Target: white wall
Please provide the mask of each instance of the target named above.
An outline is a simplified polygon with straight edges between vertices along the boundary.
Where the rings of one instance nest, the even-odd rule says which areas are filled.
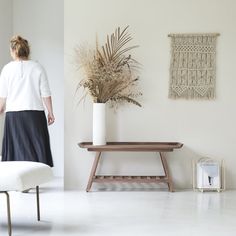
[[[40,62],[46,69],[49,79],[50,86],[52,91],[52,96],[53,100],[55,117],[56,119],[55,124],[49,127],[50,137],[53,157],[55,166],[54,171],[55,175],[60,176],[64,176],[64,102],[63,79],[64,72],[63,67],[63,39],[64,35],[63,20],[63,0],[13,0],[13,34],[19,34],[28,39],[30,43],[32,52],[31,58]]]
[[[10,58],[9,53],[9,38],[11,37],[12,33],[12,1],[10,0],[0,0],[0,71],[5,64],[9,62]],[[4,122],[4,117],[2,114],[0,117],[0,149],[1,151],[2,143],[3,128]]]
[[[191,158],[197,159],[202,156],[208,156],[218,159],[225,158],[227,167],[227,187],[236,188],[236,175],[235,168],[236,164],[235,151],[236,129],[235,123],[236,117],[236,95],[235,91],[236,85],[235,57],[236,49],[236,28],[234,22],[236,22],[236,1],[232,0],[176,0],[101,0],[97,1],[91,0],[65,0],[65,19],[64,23],[65,29],[65,187],[69,189],[85,189],[94,154],[78,148],[77,143],[83,141],[88,141],[92,139],[92,104],[89,99],[84,105],[76,106],[76,99],[74,94],[79,75],[75,73],[73,65],[73,47],[85,42],[94,43],[96,34],[102,39],[109,33],[113,32],[116,27],[130,25],[130,31],[134,38],[134,44],[141,45],[134,54],[143,66],[141,77],[141,85],[143,92],[143,97],[141,101],[143,105],[141,109],[134,106],[128,105],[119,110],[117,115],[110,111],[107,118],[109,123],[108,140],[121,141],[178,141],[184,143],[184,148],[167,155],[176,188],[191,188]],[[214,101],[174,100],[168,99],[169,66],[170,58],[170,39],[166,36],[170,33],[179,33],[182,32],[218,32],[222,35],[218,38],[217,53],[217,86],[216,91],[217,97]],[[99,173],[153,174],[160,169],[155,166],[157,160],[154,154],[146,153],[136,158],[130,153],[122,153],[118,157],[106,156],[99,169]]]
[[[0,68],[9,61],[10,57],[9,56],[9,37],[11,36],[12,32],[12,1],[10,0],[0,0],[0,39],[1,37],[0,44]]]

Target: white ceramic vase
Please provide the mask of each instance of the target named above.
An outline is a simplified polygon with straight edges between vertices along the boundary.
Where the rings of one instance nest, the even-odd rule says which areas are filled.
[[[94,103],[93,106],[93,145],[105,145],[106,143],[106,104],[104,103]]]

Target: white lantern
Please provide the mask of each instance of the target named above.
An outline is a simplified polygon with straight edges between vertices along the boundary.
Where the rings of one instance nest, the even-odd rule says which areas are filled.
[[[193,171],[194,169],[193,176],[193,188],[199,190],[203,192],[205,190],[217,190],[218,192],[224,189],[225,185],[224,167],[224,163],[223,161],[219,162],[210,158],[202,158],[197,161],[197,163],[193,163]]]

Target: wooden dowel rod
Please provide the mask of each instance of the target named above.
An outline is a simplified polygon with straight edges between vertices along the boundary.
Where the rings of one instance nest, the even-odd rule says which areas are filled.
[[[178,33],[180,34],[168,34],[168,37],[183,36],[202,36],[200,35],[207,36],[220,36],[220,33],[182,33],[184,34]]]

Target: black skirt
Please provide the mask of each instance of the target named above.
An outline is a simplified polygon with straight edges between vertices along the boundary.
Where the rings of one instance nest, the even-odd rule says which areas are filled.
[[[3,141],[2,148],[2,161],[31,161],[44,163],[52,167],[53,165],[52,155],[51,153],[49,136],[46,117],[44,111],[31,111],[26,111],[6,112],[5,121]]]

